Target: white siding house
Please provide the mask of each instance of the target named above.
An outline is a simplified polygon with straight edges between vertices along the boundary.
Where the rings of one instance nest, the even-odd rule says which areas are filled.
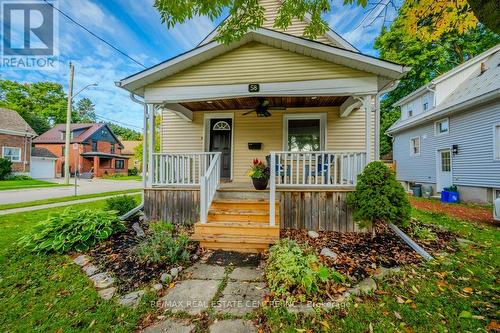
[[[457,185],[463,201],[490,202],[500,196],[500,119],[500,44],[433,80],[428,84],[395,103],[401,110],[401,117],[387,132],[393,139],[393,154],[396,164],[397,178],[408,185],[412,183],[433,185],[435,192],[439,192],[446,186]]]

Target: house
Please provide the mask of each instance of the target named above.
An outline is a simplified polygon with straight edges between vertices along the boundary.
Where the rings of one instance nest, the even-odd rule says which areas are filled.
[[[137,147],[141,145],[142,141],[129,141],[121,140],[123,147],[121,154],[129,158],[129,168],[137,168],[137,170],[142,170],[141,165],[141,161],[136,158],[135,153]]]
[[[96,177],[101,177],[105,175],[120,174],[127,174],[128,170],[128,157],[121,154],[123,147],[120,141],[106,124],[102,123],[87,123],[83,124],[71,124],[70,169],[70,173],[74,174],[76,170],[80,174],[91,174]],[[42,134],[33,141],[34,147],[39,148],[45,148],[57,157],[56,166],[56,174],[58,177],[63,176],[64,170],[65,134],[65,124],[58,124],[48,131]]]
[[[15,173],[29,173],[30,169],[31,144],[33,139],[37,134],[20,115],[16,111],[4,108],[0,108],[0,143],[1,157],[10,160],[12,163],[12,171]]]
[[[239,41],[225,44],[216,41],[217,30],[211,33],[194,49],[117,82],[118,86],[132,93],[132,100],[142,99],[145,103],[144,116],[148,124],[146,133],[148,158],[144,210],[149,219],[160,219],[177,223],[195,223],[194,239],[198,239],[203,247],[248,251],[261,251],[279,238],[279,228],[303,228],[321,230],[356,231],[357,227],[346,204],[346,195],[354,188],[357,176],[368,162],[378,158],[379,118],[378,98],[386,90],[394,86],[407,70],[404,66],[363,54],[332,30],[314,40],[303,38],[306,21],[294,20],[286,32],[273,29],[273,21],[280,1],[260,1],[265,8],[266,19],[263,27],[246,33]],[[271,173],[268,191],[255,191],[247,172],[254,158],[269,161]],[[160,136],[160,152],[154,152],[155,117],[161,117]]]
[[[32,147],[31,152],[31,164],[30,177],[37,179],[50,179],[56,177],[56,164],[59,157],[52,153],[48,149],[44,148],[36,147]]]
[[[487,203],[500,196],[500,44],[475,57],[433,80],[424,86],[394,104],[401,108],[401,117],[387,132],[393,139],[393,152],[397,168],[397,178],[407,184],[426,184],[432,186],[435,192],[440,192],[443,188],[456,185],[460,193],[462,200]]]

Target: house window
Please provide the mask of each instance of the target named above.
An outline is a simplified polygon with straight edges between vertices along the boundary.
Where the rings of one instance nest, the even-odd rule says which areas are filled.
[[[20,162],[21,160],[21,148],[13,147],[3,147],[2,150],[2,157],[13,162]]]
[[[495,159],[500,160],[500,124],[496,124],[494,128],[494,155]]]
[[[495,189],[494,192],[494,200],[499,199],[500,197],[500,189]]]
[[[412,117],[413,115],[413,110],[408,110],[407,115],[408,113],[408,117]]]
[[[115,144],[111,144],[110,151],[111,154],[114,154],[115,152]]]
[[[429,106],[428,102],[424,102],[423,105],[423,110],[426,111],[428,110],[428,106]]]
[[[305,115],[289,115],[284,118],[285,122],[285,131],[286,147],[288,151],[318,151],[322,150],[324,145],[325,121],[324,115],[309,116]]]
[[[61,156],[65,156],[65,146],[63,146],[65,145],[61,146]]]
[[[115,169],[124,169],[124,160],[115,160]]]
[[[410,143],[411,153],[410,151],[411,156],[419,156],[420,154],[421,147],[420,146],[420,137],[413,137],[415,138],[411,138]]]
[[[97,141],[92,141],[92,151],[95,152],[97,151]]]
[[[451,172],[451,152],[449,150],[441,152],[441,171],[444,172]]]
[[[435,131],[436,135],[440,135],[445,134],[449,132],[449,119],[447,118],[436,122],[435,125]]]

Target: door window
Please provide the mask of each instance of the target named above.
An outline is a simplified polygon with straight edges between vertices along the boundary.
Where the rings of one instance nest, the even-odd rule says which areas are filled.
[[[451,152],[449,151],[444,151],[442,152],[441,153],[441,170],[444,172],[451,172]]]

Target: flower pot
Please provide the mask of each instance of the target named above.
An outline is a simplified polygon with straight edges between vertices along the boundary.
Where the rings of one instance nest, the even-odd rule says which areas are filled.
[[[267,187],[268,183],[268,179],[266,178],[252,178],[252,181],[255,189],[258,190],[265,190]]]

